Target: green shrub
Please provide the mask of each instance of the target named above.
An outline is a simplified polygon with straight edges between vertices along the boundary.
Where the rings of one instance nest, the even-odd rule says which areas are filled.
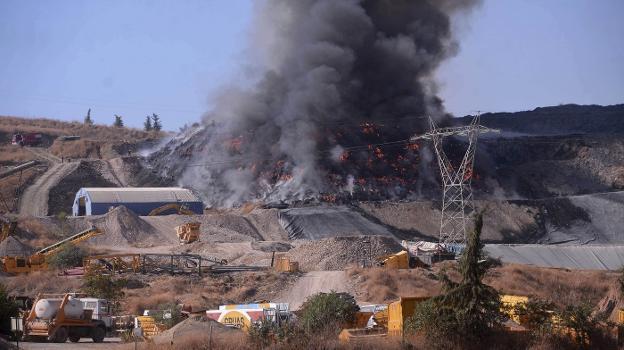
[[[7,290],[5,286],[0,282],[0,333],[5,334],[10,334],[10,318],[18,316],[18,307],[13,301],[9,299]]]
[[[581,305],[569,305],[561,312],[562,325],[573,330],[576,342],[583,348],[589,348],[593,343],[598,341],[601,342],[606,338],[604,332],[605,328],[602,325],[612,326],[608,320],[608,315],[601,313],[594,313],[590,304],[583,304]]]
[[[160,304],[156,307],[156,310],[150,310],[152,313],[151,314],[158,323],[164,324],[167,328],[171,328],[182,320],[182,316],[181,309],[177,302],[168,303]]]
[[[335,331],[337,334],[344,325],[351,323],[355,320],[355,316],[359,309],[353,296],[347,293],[338,293],[333,291],[329,293],[319,293],[312,296],[307,299],[302,306],[300,321],[304,329],[310,333],[318,333],[324,331]]]
[[[94,274],[89,274],[85,276],[82,291],[90,297],[104,299],[108,300],[113,310],[116,311],[119,307],[119,303],[124,295],[123,289],[126,284],[126,280],[120,279],[115,280],[110,275]]]
[[[528,302],[515,305],[514,309],[514,313],[525,320],[524,326],[526,326],[534,335],[539,336],[547,335],[553,333],[553,324],[552,317],[553,313],[557,308],[553,302],[546,300],[530,298]]]
[[[248,332],[250,341],[253,345],[259,348],[267,348],[274,344],[303,344],[307,343],[307,337],[305,333],[298,325],[293,322],[284,322],[280,324],[264,319],[259,322],[256,322],[252,324]]]
[[[87,256],[87,252],[82,248],[70,243],[65,243],[60,249],[57,253],[52,255],[47,258],[47,263],[51,266],[56,268],[63,269],[79,266],[82,266],[83,258]]]

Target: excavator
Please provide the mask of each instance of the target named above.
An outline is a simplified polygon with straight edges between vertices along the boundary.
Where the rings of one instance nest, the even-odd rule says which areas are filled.
[[[196,241],[199,239],[200,231],[200,222],[190,222],[175,227],[177,237],[178,237],[180,244],[188,244]],[[195,215],[196,213],[190,210],[183,205],[174,203],[170,203],[152,210],[148,215],[151,216],[156,216],[161,214],[167,211],[175,210],[177,214],[182,215]]]
[[[172,203],[170,203],[154,209],[147,215],[150,216],[155,216],[160,215],[166,211],[175,210],[176,213],[180,215],[195,215],[196,213],[190,210],[185,206],[180,204]]]
[[[36,271],[44,271],[48,270],[47,258],[59,252],[63,245],[69,243],[75,244],[83,241],[103,233],[104,232],[94,226],[44,248],[36,252],[30,256],[5,256],[0,258],[2,265],[2,271],[13,274],[24,273],[28,273]]]

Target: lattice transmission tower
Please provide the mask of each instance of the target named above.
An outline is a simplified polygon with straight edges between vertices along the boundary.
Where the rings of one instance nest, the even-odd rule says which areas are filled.
[[[474,157],[479,134],[499,131],[479,125],[481,115],[477,114],[468,126],[438,128],[433,119],[429,116],[430,131],[422,135],[412,137],[410,141],[423,140],[432,140],[437,157],[443,185],[443,196],[440,226],[440,243],[447,244],[464,244],[466,236],[466,222],[469,216],[474,210],[473,198],[471,185],[473,174]],[[462,136],[468,138],[468,146],[461,162],[458,167],[454,167],[448,158],[443,148],[443,142],[445,138],[452,136]]]

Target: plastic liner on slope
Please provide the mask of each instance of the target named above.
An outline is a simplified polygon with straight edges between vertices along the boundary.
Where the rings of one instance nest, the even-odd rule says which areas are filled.
[[[620,270],[624,265],[624,245],[613,245],[609,246],[593,245],[571,246],[533,245],[500,245],[492,244],[490,245],[485,245],[485,250],[492,258],[499,258],[506,263],[511,263],[526,264],[544,267],[597,270]]]
[[[382,226],[372,222],[351,209],[341,206],[334,207],[314,207],[296,208],[281,210],[278,215],[279,221],[283,228],[287,232],[290,239],[320,239],[334,237],[361,236],[362,235],[376,235],[393,237],[392,233]]]
[[[33,251],[29,246],[21,242],[17,238],[10,236],[0,243],[0,257],[5,256],[26,256],[30,255]]]

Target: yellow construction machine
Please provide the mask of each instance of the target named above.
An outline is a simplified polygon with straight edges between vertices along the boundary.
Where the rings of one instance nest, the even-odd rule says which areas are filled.
[[[288,257],[280,256],[282,257],[277,257],[277,259],[274,265],[275,270],[278,272],[298,272],[299,270],[299,264],[297,261],[293,261]]]
[[[389,269],[410,269],[410,257],[408,251],[400,251],[400,252],[392,254],[381,256],[377,258],[377,260],[379,265]]]
[[[199,239],[200,231],[200,222],[189,222],[175,227],[176,233],[180,243],[182,244],[186,244],[194,242]],[[196,213],[190,210],[183,205],[174,203],[170,203],[152,210],[148,215],[151,216],[157,216],[169,211],[175,211],[176,214],[181,215],[196,215]]]
[[[386,308],[373,312],[371,318],[375,326],[366,328],[361,328],[343,329],[339,335],[340,340],[346,342],[357,342],[363,340],[372,338],[393,337],[400,337],[403,335],[404,323],[406,319],[413,316],[417,304],[427,300],[430,297],[400,297],[400,299],[391,303]]]
[[[179,240],[180,244],[186,244],[194,242],[199,239],[200,231],[200,222],[192,222],[186,223],[175,227],[176,233]]]
[[[17,222],[16,220],[5,217],[1,216],[3,217],[0,217],[1,226],[0,235],[0,242],[4,241],[5,239],[14,234],[15,231],[17,227]]]
[[[149,216],[156,216],[168,211],[175,210],[176,213],[180,215],[196,215],[196,213],[190,210],[185,206],[180,204],[172,203],[168,203],[170,204],[167,204],[152,210],[148,215]]]
[[[75,244],[104,233],[93,225],[92,227],[44,248],[29,256],[9,256],[1,257],[2,267],[2,271],[9,273],[28,273],[36,271],[43,271],[48,270],[47,258],[57,253],[62,248],[64,244],[70,243]]]

